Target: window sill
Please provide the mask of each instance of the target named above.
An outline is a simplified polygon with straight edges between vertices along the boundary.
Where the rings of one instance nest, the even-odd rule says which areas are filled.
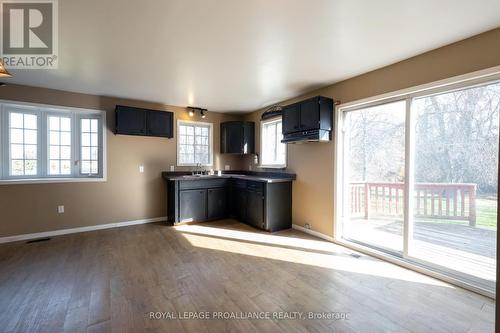
[[[288,167],[285,165],[259,165],[256,167],[260,168],[267,169],[285,169]]]
[[[200,164],[202,165],[194,164],[177,164],[177,167],[199,167],[197,166],[204,167],[213,167],[213,164]]]
[[[39,184],[62,183],[71,183],[94,182],[105,182],[108,180],[105,178],[94,178],[91,177],[87,178],[49,178],[19,179],[12,179],[0,180],[0,186],[3,185],[28,184]]]

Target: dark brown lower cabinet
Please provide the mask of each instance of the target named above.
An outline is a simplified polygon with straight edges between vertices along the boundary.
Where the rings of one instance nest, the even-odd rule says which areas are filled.
[[[242,222],[261,229],[273,232],[279,230],[291,228],[291,216],[292,182],[285,182],[269,183],[238,179],[202,179],[198,180],[168,180],[167,190],[168,196],[167,203],[168,221],[173,223],[197,221],[198,222],[232,217]]]
[[[185,222],[205,220],[207,215],[207,207],[206,203],[207,189],[194,189],[192,190],[184,190],[180,191],[179,198],[179,212],[180,216],[179,218],[181,222]]]
[[[245,222],[257,228],[261,229],[265,229],[264,220],[264,197],[262,193],[252,191],[248,191],[247,196],[247,204],[246,217]]]
[[[227,197],[226,188],[213,188],[207,190],[207,219],[212,219],[223,218],[227,216]]]

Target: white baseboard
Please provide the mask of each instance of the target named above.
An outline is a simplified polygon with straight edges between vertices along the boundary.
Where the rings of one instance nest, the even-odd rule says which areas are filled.
[[[166,221],[167,217],[158,217],[154,218],[144,219],[138,220],[128,221],[97,225],[58,230],[36,233],[24,234],[4,237],[0,237],[0,244],[4,243],[35,239],[47,237],[77,233],[99,230],[113,228],[129,226],[150,223],[157,222]]]
[[[334,238],[330,236],[320,233],[320,232],[305,228],[305,227],[299,225],[293,224],[292,223],[292,228],[303,232],[314,236],[328,241],[334,242]]]

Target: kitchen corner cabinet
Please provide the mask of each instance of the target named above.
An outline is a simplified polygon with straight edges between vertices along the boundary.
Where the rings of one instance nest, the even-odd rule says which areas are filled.
[[[198,180],[167,180],[167,210],[168,222],[172,223],[191,222],[200,222],[231,217],[254,227],[272,232],[284,229],[291,228],[292,182],[283,182],[269,183],[256,181],[236,179],[202,179]]]
[[[255,154],[255,122],[235,121],[221,123],[220,128],[220,149],[222,154]]]
[[[212,219],[225,218],[227,215],[227,192],[225,187],[221,187],[217,188],[213,188],[207,189],[207,219],[211,220]]]

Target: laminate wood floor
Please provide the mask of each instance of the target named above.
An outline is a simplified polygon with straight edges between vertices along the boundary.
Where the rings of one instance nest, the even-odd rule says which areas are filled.
[[[233,220],[222,220],[208,223],[170,227],[160,223],[126,227],[55,237],[49,241],[29,244],[20,242],[0,245],[0,332],[281,332],[494,332],[494,302],[490,299],[408,270],[292,230],[271,234],[260,232]],[[191,316],[208,316],[212,319],[195,319]],[[225,316],[245,318],[221,319]]]

